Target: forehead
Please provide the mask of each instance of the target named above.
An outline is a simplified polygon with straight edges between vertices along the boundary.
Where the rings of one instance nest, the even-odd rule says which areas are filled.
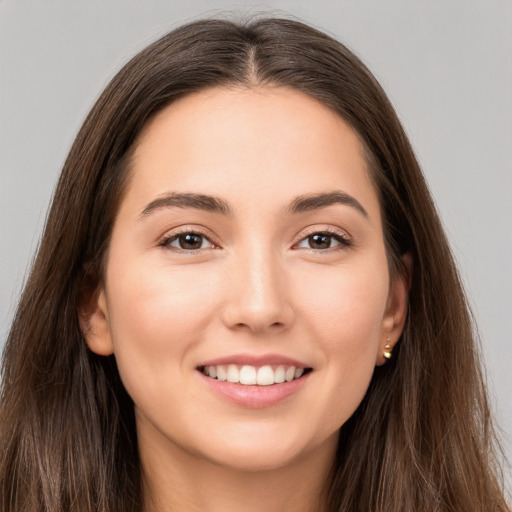
[[[376,203],[376,197],[363,147],[358,135],[341,117],[315,99],[288,87],[234,88],[219,87],[188,95],[165,108],[148,123],[141,133],[131,163],[132,175],[128,193],[147,198],[170,190],[207,192],[221,196],[234,189],[240,192],[251,190],[259,199],[263,190],[268,199],[302,194],[319,190],[343,188],[347,193],[356,194],[366,203]]]

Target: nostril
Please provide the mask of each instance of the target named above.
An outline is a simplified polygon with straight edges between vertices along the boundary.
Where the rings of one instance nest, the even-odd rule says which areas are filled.
[[[259,319],[255,319],[244,322],[240,322],[233,325],[233,328],[241,330],[247,329],[254,333],[262,332],[270,330],[277,331],[285,328],[286,324],[282,322],[267,323]]]
[[[226,327],[240,331],[245,330],[251,331],[252,333],[275,332],[288,328],[293,324],[295,316],[293,308],[282,291],[279,295],[268,293],[259,292],[250,286],[244,287],[241,283],[240,287],[244,290],[239,293],[232,292],[220,312],[221,318]]]

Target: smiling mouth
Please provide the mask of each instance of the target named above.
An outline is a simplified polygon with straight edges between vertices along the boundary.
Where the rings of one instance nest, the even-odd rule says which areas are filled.
[[[215,365],[201,366],[197,369],[209,378],[223,382],[234,383],[249,386],[270,386],[296,380],[311,372],[313,368],[303,368],[290,365],[268,365],[258,366],[229,364],[227,365]]]

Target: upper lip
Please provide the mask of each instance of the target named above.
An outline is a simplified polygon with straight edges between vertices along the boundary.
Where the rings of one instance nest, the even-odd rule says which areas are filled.
[[[234,364],[237,365],[248,365],[258,367],[269,365],[277,365],[294,366],[297,368],[311,368],[311,366],[295,359],[283,355],[275,354],[263,354],[259,355],[251,354],[232,354],[234,355],[225,356],[205,361],[200,364],[199,367],[213,366]]]

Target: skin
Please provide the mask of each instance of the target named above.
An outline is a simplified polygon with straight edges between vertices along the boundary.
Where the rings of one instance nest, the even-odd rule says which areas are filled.
[[[407,288],[403,278],[390,279],[383,236],[380,208],[358,137],[346,123],[319,102],[290,88],[216,88],[184,97],[159,113],[143,130],[133,159],[130,180],[113,228],[103,284],[82,317],[90,349],[99,354],[115,354],[124,385],[134,401],[142,465],[146,484],[146,510],[259,511],[323,510],[322,490],[333,462],[339,428],[353,414],[367,390],[375,366],[385,362],[382,354],[388,338],[395,342],[402,332],[406,312]],[[314,369],[297,393],[270,407],[253,408],[231,403],[210,390],[197,368],[204,361],[239,353],[260,355],[271,353],[298,359]],[[192,208],[161,207],[140,215],[151,202],[171,192],[193,192],[220,197],[230,205],[233,216]],[[351,204],[338,204],[294,214],[284,212],[295,196],[336,191],[351,195],[365,210],[366,215]],[[171,239],[177,229],[202,233],[201,248],[180,252],[179,239]],[[351,242],[348,246],[331,237],[331,247],[317,248],[310,235],[329,230]]]

